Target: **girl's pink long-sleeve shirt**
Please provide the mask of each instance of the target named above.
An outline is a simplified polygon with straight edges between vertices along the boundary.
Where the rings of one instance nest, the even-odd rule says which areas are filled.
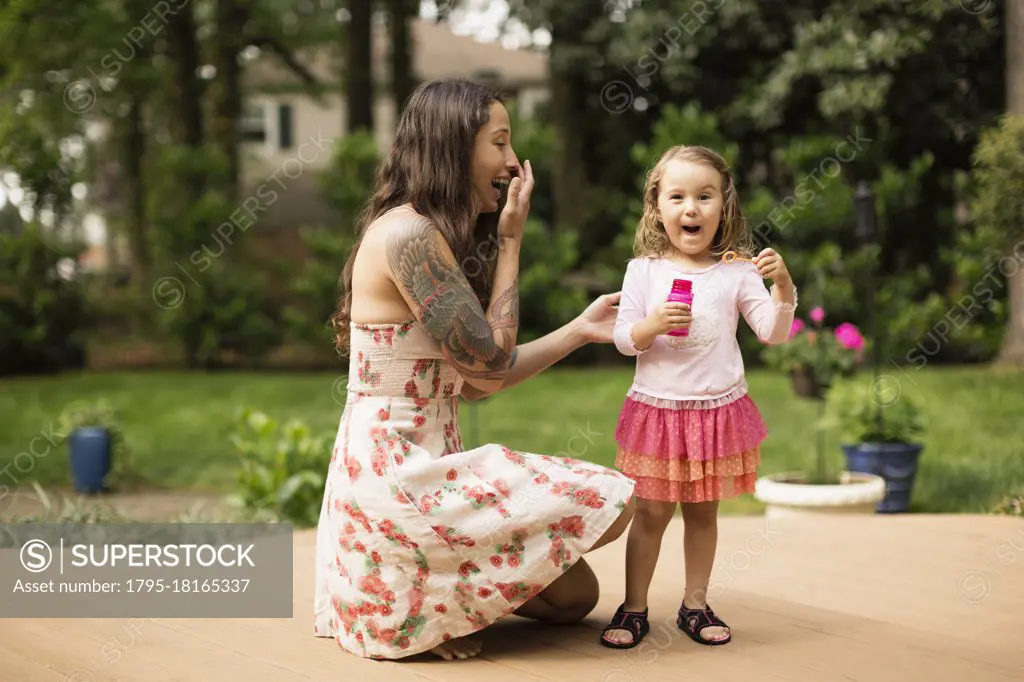
[[[762,343],[775,344],[787,341],[795,314],[791,307],[774,302],[754,264],[747,262],[718,263],[702,270],[687,270],[665,259],[635,258],[627,264],[613,337],[616,346],[624,355],[637,356],[636,373],[631,389],[655,398],[674,400],[715,400],[746,389],[744,366],[737,337],[738,320],[740,313]],[[630,335],[633,327],[667,299],[675,278],[689,279],[692,283],[693,301],[691,308],[692,320],[688,337],[658,336],[647,350],[637,351]]]

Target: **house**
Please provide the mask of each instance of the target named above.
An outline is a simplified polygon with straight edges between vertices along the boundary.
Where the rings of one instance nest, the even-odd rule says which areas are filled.
[[[320,98],[303,92],[299,78],[272,56],[260,57],[245,66],[244,87],[249,96],[241,124],[244,138],[242,168],[244,193],[260,202],[259,230],[297,227],[314,224],[329,225],[338,218],[323,199],[317,175],[331,161],[333,142],[344,136],[346,111],[337,66],[338,50],[325,47],[309,55],[299,55],[297,59],[327,90]],[[529,116],[547,96],[548,69],[546,55],[535,51],[507,49],[496,43],[483,43],[470,36],[456,35],[447,24],[418,18],[411,23],[413,74],[418,82],[439,78],[463,78],[493,84],[515,101],[521,114]],[[388,31],[383,22],[375,22],[372,44],[375,89],[374,130],[382,155],[389,147],[397,120],[398,105],[389,93]]]

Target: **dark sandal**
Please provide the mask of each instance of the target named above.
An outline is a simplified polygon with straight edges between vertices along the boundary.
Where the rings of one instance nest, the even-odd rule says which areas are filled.
[[[729,626],[717,616],[709,605],[702,609],[690,609],[681,604],[677,619],[677,626],[695,642],[706,645],[722,645],[731,642],[731,628],[726,638],[717,640],[710,640],[702,637],[701,632],[708,627],[716,627],[729,628]]]
[[[603,629],[600,641],[606,647],[617,649],[627,649],[636,647],[649,632],[648,609],[641,612],[623,611],[624,604],[619,606],[610,623]],[[634,633],[632,642],[612,642],[606,639],[605,635],[611,630],[619,629],[628,630]]]

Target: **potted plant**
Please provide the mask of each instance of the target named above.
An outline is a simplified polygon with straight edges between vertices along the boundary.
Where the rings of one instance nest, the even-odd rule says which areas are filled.
[[[858,328],[851,323],[845,322],[832,329],[823,326],[826,314],[822,306],[816,306],[808,315],[812,325],[807,324],[795,317],[787,343],[766,346],[761,354],[767,365],[783,372],[789,376],[795,393],[803,397],[822,399],[828,388],[837,376],[851,376],[861,364],[866,343]]]
[[[96,494],[107,490],[107,477],[111,470],[114,456],[123,440],[123,434],[119,413],[104,398],[93,401],[81,400],[73,402],[66,406],[59,418],[59,432],[66,438],[69,451],[69,460],[75,491],[84,494]]]
[[[755,497],[767,506],[765,512],[767,518],[829,514],[874,513],[877,504],[885,497],[885,479],[873,473],[856,471],[848,467],[842,471],[834,472],[830,466],[823,440],[826,424],[820,419],[815,427],[818,435],[816,450],[815,464],[806,471],[789,471],[765,475],[755,482]]]
[[[885,480],[872,472],[860,472],[850,468],[837,472],[832,471],[824,440],[827,426],[824,401],[818,400],[819,418],[815,426],[815,462],[807,471],[789,471],[763,476],[755,483],[755,497],[766,505],[765,517],[845,513],[871,513],[885,494]],[[788,343],[770,347],[768,355],[778,368],[789,372],[798,395],[820,398],[827,394],[837,377],[851,374],[861,360],[865,343],[856,327],[848,323],[842,324],[829,333],[822,329],[826,311],[818,305],[808,313],[814,329],[806,330],[802,321],[795,318]]]
[[[839,427],[848,470],[882,476],[886,483],[886,494],[877,507],[877,511],[883,513],[907,512],[923,446],[917,439],[924,430],[925,424],[919,403],[912,395],[901,390],[899,382],[894,377],[882,376],[871,381],[846,379],[836,383],[829,391],[826,402],[825,421],[827,425]]]

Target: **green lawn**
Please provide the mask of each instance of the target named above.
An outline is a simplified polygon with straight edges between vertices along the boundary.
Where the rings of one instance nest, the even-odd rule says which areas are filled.
[[[302,418],[315,430],[334,431],[340,415],[344,378],[327,374],[187,373],[139,372],[10,379],[0,381],[0,486],[34,479],[47,486],[69,483],[66,449],[50,447],[43,437],[34,441],[37,458],[24,455],[33,439],[54,429],[62,407],[73,399],[104,396],[123,409],[126,431],[134,447],[139,473],[152,485],[228,492],[234,482],[236,457],[228,440],[237,406],[251,406],[279,419]],[[913,510],[935,512],[986,511],[1005,494],[1024,487],[1024,373],[999,374],[987,368],[968,367],[910,370],[909,378],[893,367],[891,372],[901,383],[902,390],[915,393],[923,401],[930,424],[913,500]],[[613,463],[615,418],[631,379],[630,370],[554,369],[510,391],[462,408],[463,437],[468,446],[497,441],[524,451],[572,455],[605,464]],[[814,444],[811,426],[817,414],[816,404],[795,398],[784,376],[754,371],[750,376],[751,393],[761,408],[771,433],[763,449],[762,473],[805,467],[813,460]],[[725,512],[757,510],[757,502],[750,497],[726,505]],[[836,468],[843,463],[838,444],[833,437],[827,447]]]

